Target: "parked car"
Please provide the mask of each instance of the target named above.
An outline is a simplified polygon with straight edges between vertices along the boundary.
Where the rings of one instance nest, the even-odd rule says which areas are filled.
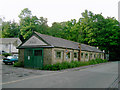
[[[12,56],[6,56],[8,57],[3,59],[3,63],[8,64],[13,64],[18,61],[18,56],[19,55],[15,54]]]

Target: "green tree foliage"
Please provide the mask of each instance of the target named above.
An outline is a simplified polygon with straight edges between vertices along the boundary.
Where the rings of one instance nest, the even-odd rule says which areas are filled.
[[[23,9],[18,17],[20,18],[20,34],[22,37],[23,39],[24,37],[23,41],[25,39],[32,34],[32,31],[34,28],[32,21],[32,15],[31,11],[27,8],[26,8],[24,9]],[[20,39],[22,40],[21,37]]]
[[[7,22],[3,22],[2,25],[2,37],[4,38],[17,37],[18,37],[19,31],[19,27],[17,23],[13,21],[14,22],[9,22],[11,21]]]
[[[48,31],[49,35],[55,36],[53,37],[65,38],[64,32],[65,33],[64,29],[65,25],[65,22],[57,23],[59,22],[54,22],[50,28],[49,29],[49,33]]]
[[[47,30],[48,28],[47,23],[47,19],[42,17],[38,18],[37,17],[32,15],[31,11],[27,8],[26,8],[22,10],[19,16],[20,20],[20,33],[23,38],[23,41],[25,39],[32,34],[33,31],[36,31],[40,33],[44,33],[47,34]]]
[[[35,24],[36,28],[36,31],[42,34],[49,34],[49,28],[47,24],[48,20],[47,22],[47,18],[41,17],[37,20],[36,26]]]
[[[115,52],[120,52],[119,45],[120,47],[120,33],[119,22],[114,18],[109,17],[105,18],[101,15],[103,14],[93,14],[91,11],[85,10],[86,11],[82,13],[82,17],[77,21],[78,20],[73,19],[70,21],[64,22],[64,24],[58,23],[53,23],[51,28],[50,29],[51,34],[50,35],[57,37],[61,37],[65,39],[78,42],[87,44],[98,47],[102,50],[105,50],[107,54],[109,52],[111,56],[109,57],[114,59],[117,58],[119,54]]]
[[[20,20],[19,25],[17,23],[13,22],[3,22],[3,26],[2,29],[3,33],[2,36],[5,37],[18,37],[18,32],[19,34],[19,36],[22,41],[31,35],[33,31],[36,31],[40,33],[50,35],[56,37],[62,38],[73,41],[81,43],[83,43],[98,47],[102,50],[105,50],[107,53],[110,52],[111,58],[119,57],[117,52],[120,52],[119,45],[120,47],[120,32],[119,23],[115,18],[109,17],[106,18],[101,15],[103,14],[95,14],[90,11],[86,10],[82,13],[82,17],[78,19],[80,20],[73,19],[69,21],[63,22],[54,22],[50,28],[47,24],[47,18],[41,17],[38,18],[38,17],[32,15],[32,13],[28,8],[24,8],[19,15]]]

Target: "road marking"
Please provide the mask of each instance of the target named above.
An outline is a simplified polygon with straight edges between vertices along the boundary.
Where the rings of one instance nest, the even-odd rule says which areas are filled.
[[[0,83],[0,85],[8,84],[17,82],[25,80],[32,79],[40,77],[49,76],[61,73],[69,72],[67,71],[63,71],[64,72],[51,73],[53,74],[42,75],[31,77],[30,77],[23,79],[13,81],[2,83]]]

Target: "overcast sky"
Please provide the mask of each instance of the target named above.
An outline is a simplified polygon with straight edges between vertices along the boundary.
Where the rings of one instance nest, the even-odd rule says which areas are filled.
[[[0,16],[5,17],[6,22],[7,21],[12,20],[14,19],[17,23],[19,19],[18,16],[23,9],[25,8],[29,8],[32,12],[32,14],[38,16],[36,17],[40,17],[42,16],[48,19],[48,24],[50,27],[53,22],[58,22],[67,21],[73,19],[77,19],[77,20],[81,17],[81,13],[85,11],[85,9],[86,9],[93,12],[94,14],[98,14],[103,13],[101,14],[105,17],[109,16],[110,17],[115,17],[118,21],[118,1],[120,1],[120,0],[1,0],[0,11]]]

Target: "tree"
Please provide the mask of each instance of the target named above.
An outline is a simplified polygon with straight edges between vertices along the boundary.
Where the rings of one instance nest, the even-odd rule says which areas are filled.
[[[25,19],[27,17],[31,17],[32,15],[31,11],[27,8],[26,8],[22,10],[18,17],[21,19]]]
[[[47,22],[47,18],[41,17],[37,20],[38,23],[36,25],[36,31],[43,34],[49,34],[49,28],[47,24],[48,20]]]
[[[82,12],[83,18],[79,18],[81,19],[81,23],[80,25],[82,29],[83,43],[90,44],[88,45],[98,46],[101,50],[105,50],[107,54],[109,52],[110,52],[110,56],[111,58],[109,59],[115,59],[116,56],[116,58],[118,57],[118,53],[116,53],[116,50],[120,51],[120,49],[118,48],[120,44],[119,41],[120,43],[120,35],[119,22],[114,18],[109,18],[111,17],[105,18],[101,15],[103,14],[96,14],[94,15],[93,13],[86,11],[83,13]]]
[[[2,25],[2,37],[5,38],[9,38],[12,37],[10,38],[14,37],[18,37],[19,33],[19,28],[18,24],[14,21],[12,22],[8,21],[10,22],[3,22]]]
[[[22,10],[19,16],[20,20],[20,39],[24,41],[27,37],[31,35],[33,31],[36,31],[40,33],[47,34],[48,34],[48,30],[47,32],[48,27],[47,22],[47,18],[42,18],[44,17],[37,18],[37,17],[32,15],[31,11],[27,8],[26,8]]]

